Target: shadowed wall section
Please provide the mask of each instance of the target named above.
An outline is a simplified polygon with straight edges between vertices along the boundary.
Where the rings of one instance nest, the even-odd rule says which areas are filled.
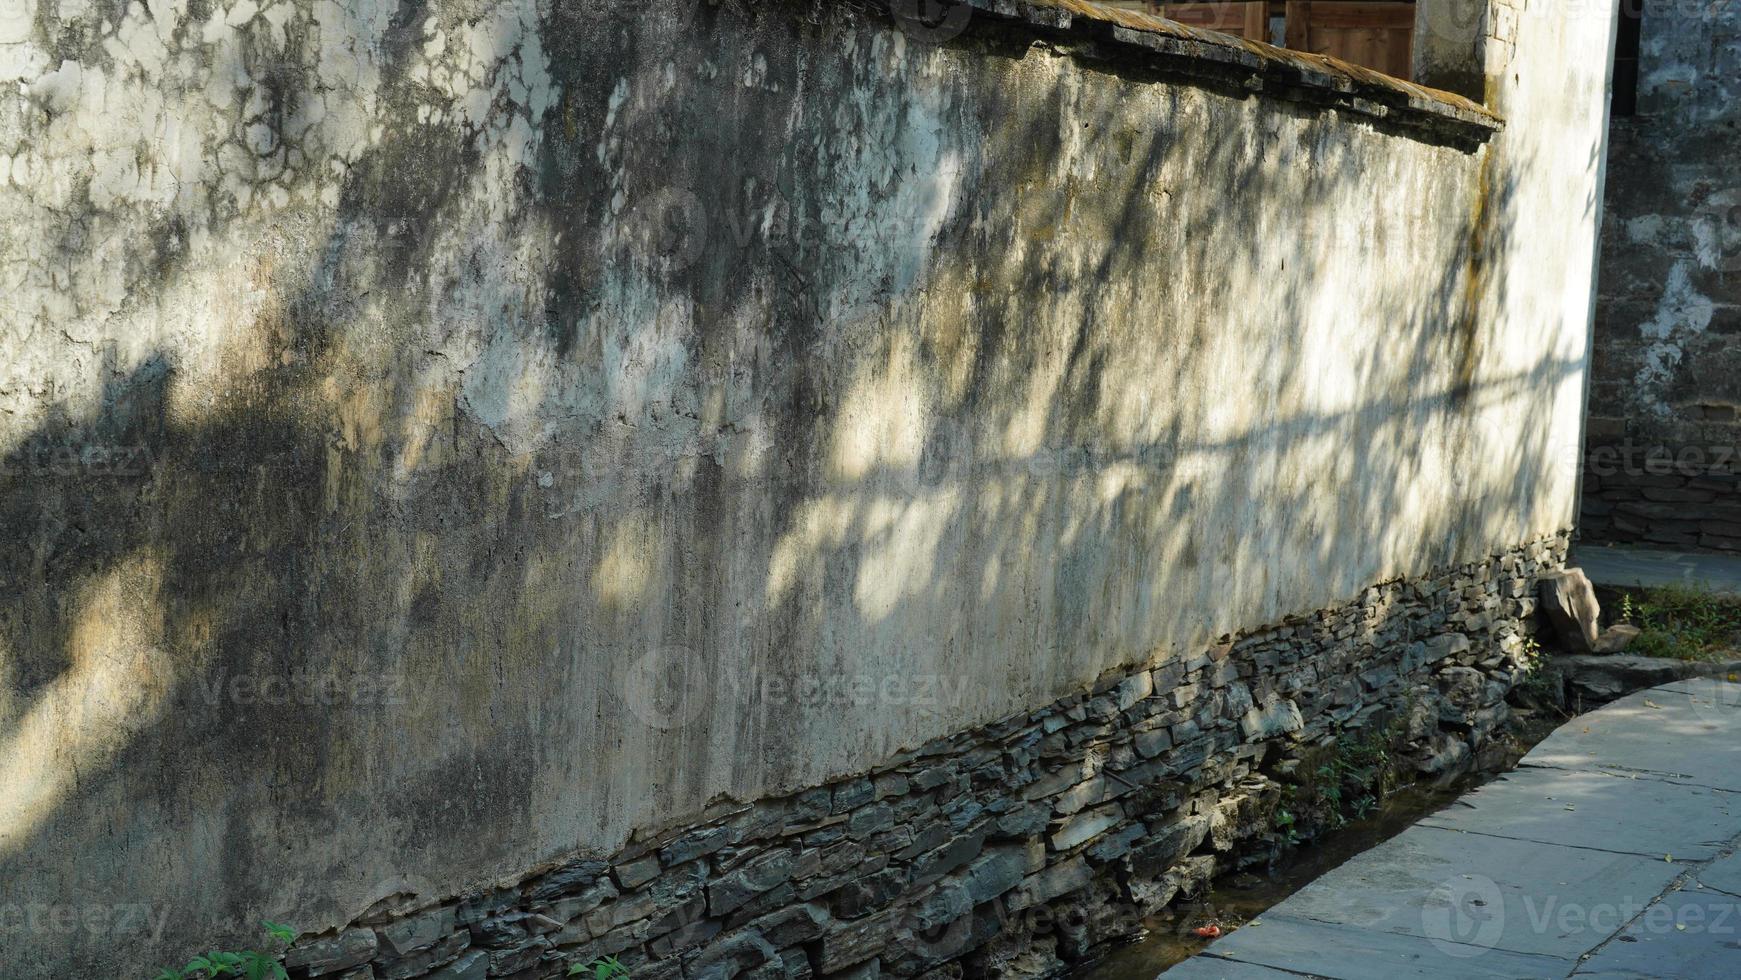
[[[610,854],[636,831],[690,822],[716,799],[756,800],[868,770],[901,750],[1075,694],[1103,675],[1192,656],[1217,638],[1353,599],[1372,584],[1496,555],[1570,526],[1576,472],[1556,462],[1578,434],[1609,24],[1542,9],[1512,15],[1512,73],[1493,82],[1508,128],[1490,139],[1449,139],[1179,74],[1080,25],[1041,29],[978,12],[959,35],[913,30],[850,4],[458,0],[451,2],[27,3],[0,20],[0,677],[0,901],[21,905],[142,904],[161,914],[162,936],[19,929],[0,940],[0,975],[104,975],[248,933],[261,917],[320,932],[394,895],[451,896],[574,854]]]
[[[1687,5],[1658,0],[1628,0],[1639,15],[1629,53],[1636,94],[1614,119],[1594,348],[1581,529],[1585,541],[1741,553],[1741,298],[1741,179],[1734,162],[1741,145],[1741,9],[1731,4]]]

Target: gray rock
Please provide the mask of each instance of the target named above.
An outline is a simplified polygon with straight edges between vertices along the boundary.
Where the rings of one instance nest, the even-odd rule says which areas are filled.
[[[299,969],[312,976],[329,974],[365,963],[374,958],[378,948],[378,940],[373,929],[349,929],[334,936],[324,937],[300,943],[286,953],[283,964],[290,969]]]
[[[1036,841],[1026,846],[1005,846],[991,849],[974,861],[961,875],[959,879],[972,906],[988,902],[1016,887],[1028,873],[1045,863],[1044,845]]]
[[[817,904],[805,903],[775,912],[754,921],[749,925],[779,950],[810,941],[822,935],[833,921],[826,908]]]
[[[1547,615],[1559,638],[1568,650],[1578,654],[1594,652],[1598,639],[1600,610],[1593,586],[1580,569],[1568,569],[1542,575],[1538,587],[1542,611]]]
[[[1089,841],[1122,822],[1124,818],[1121,808],[1116,804],[1078,814],[1064,823],[1050,838],[1054,849],[1061,852],[1068,851]]]
[[[869,779],[861,778],[844,783],[834,789],[832,800],[832,812],[836,814],[845,813],[858,808],[875,800],[876,794],[874,783]]]
[[[430,947],[456,929],[455,911],[451,906],[424,912],[396,922],[382,925],[376,929],[379,951],[395,957],[402,957]]]
[[[1598,654],[1614,654],[1622,652],[1643,633],[1638,627],[1625,624],[1615,624],[1602,632],[1596,641],[1594,652]]]
[[[919,858],[914,864],[913,877],[915,886],[922,887],[933,882],[942,876],[964,866],[980,854],[988,835],[987,830],[982,829],[960,835]]]
[[[1062,896],[1088,886],[1093,880],[1093,873],[1085,858],[1079,856],[1039,871],[1025,879],[1010,897],[1008,904],[1011,909],[1020,909],[1044,904]]]
[[[473,950],[465,954],[453,962],[428,974],[426,980],[483,980],[487,975],[490,962],[488,954],[481,950]]]
[[[1422,642],[1423,664],[1435,664],[1467,653],[1473,647],[1469,636],[1463,633],[1452,632],[1436,635]]]
[[[1134,844],[1148,835],[1146,829],[1140,824],[1133,824],[1114,833],[1106,835],[1089,847],[1085,853],[1095,863],[1104,863],[1119,858],[1130,852]]]
[[[1144,758],[1152,758],[1166,751],[1172,747],[1173,743],[1172,734],[1166,729],[1162,728],[1153,730],[1140,732],[1134,738],[1134,747],[1136,752]]]
[[[1121,681],[1113,693],[1119,711],[1127,710],[1153,693],[1154,689],[1152,677],[1149,672],[1142,672],[1130,676]]]
[[[1240,722],[1241,732],[1247,741],[1264,740],[1299,731],[1305,726],[1299,708],[1293,700],[1271,697],[1261,706],[1248,711]]]
[[[569,863],[546,875],[529,893],[529,897],[535,902],[549,901],[561,896],[575,893],[586,889],[608,871],[608,864],[604,861],[589,859],[580,859]]]
[[[660,850],[660,859],[668,866],[678,865],[714,853],[730,843],[731,831],[726,827],[711,827],[696,831],[674,840]]]
[[[594,910],[605,902],[616,898],[620,894],[607,878],[598,882],[579,894],[556,901],[550,907],[551,916],[561,922],[567,923]]]
[[[660,871],[660,865],[658,859],[652,855],[627,863],[615,868],[615,876],[622,889],[626,891],[634,889],[658,876]]]
[[[842,919],[855,919],[886,907],[906,889],[907,877],[905,870],[890,868],[873,874],[860,876],[833,892],[828,900],[835,915]]]
[[[847,824],[847,834],[854,838],[862,838],[894,826],[893,808],[888,803],[879,803],[853,812]]]
[[[1209,833],[1210,819],[1209,814],[1195,814],[1152,831],[1150,837],[1134,848],[1127,861],[1134,875],[1155,878],[1175,865],[1200,844]]]
[[[401,958],[383,958],[374,963],[379,980],[407,980],[414,977],[420,977],[434,969],[452,962],[470,947],[471,940],[469,931],[460,931],[447,936],[431,947]]]
[[[821,938],[815,966],[825,974],[832,973],[863,962],[879,954],[891,941],[901,913],[899,909],[891,909],[872,916],[846,923],[839,923]]]
[[[686,958],[684,971],[689,980],[728,980],[770,963],[783,963],[777,950],[762,936],[753,930],[744,930],[710,944],[693,958]]]
[[[1716,666],[1670,659],[1620,654],[1599,655],[1594,654],[1554,658],[1551,664],[1561,672],[1572,694],[1594,702],[1606,702],[1636,691],[1687,678],[1714,673]]]
[[[1047,808],[1038,804],[1029,804],[1017,808],[1001,817],[995,822],[995,828],[998,835],[1003,837],[1028,838],[1038,834],[1044,829],[1049,821],[1049,813]]]
[[[764,855],[711,883],[707,887],[708,908],[712,915],[723,915],[740,906],[756,895],[769,890],[789,879],[797,862],[793,852],[780,850]]]
[[[488,966],[487,971],[488,975],[502,977],[514,975],[535,965],[552,945],[549,939],[540,937],[515,947],[488,950],[487,954]]]

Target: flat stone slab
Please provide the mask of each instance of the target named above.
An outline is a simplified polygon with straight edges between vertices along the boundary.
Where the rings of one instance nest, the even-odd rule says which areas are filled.
[[[1162,975],[1169,980],[1213,976],[1217,973],[1179,972],[1201,961],[1248,964],[1291,971],[1290,976],[1308,975],[1347,980],[1526,980],[1530,978],[1563,978],[1575,966],[1571,960],[1523,954],[1448,941],[1440,941],[1302,919],[1273,911],[1212,945],[1209,955],[1199,955]],[[1241,976],[1229,970],[1228,977]]]
[[[1670,977],[1683,980],[1731,980],[1741,974],[1741,900],[1732,895],[1692,887],[1665,895],[1660,902],[1643,911],[1609,943],[1579,967],[1576,977]]]
[[[1733,896],[1741,897],[1741,853],[1728,855],[1712,862],[1696,873],[1695,880],[1698,885],[1707,889],[1724,892]]]
[[[1600,944],[1610,933],[1581,928],[1561,929],[1552,912],[1569,904],[1584,907],[1632,902],[1642,907],[1655,898],[1684,869],[1657,857],[1651,858],[1418,826],[1356,857],[1275,907],[1278,912],[1372,930],[1442,940],[1468,939],[1483,947],[1556,957],[1570,961]]]
[[[1688,679],[1629,695],[1564,725],[1535,747],[1524,759],[1523,765],[1620,773],[1741,792],[1741,712],[1732,707],[1741,703],[1741,686],[1717,679]]]
[[[1656,587],[1666,585],[1679,585],[1715,591],[1741,592],[1741,557],[1723,555],[1691,553],[1618,546],[1608,547],[1580,546],[1574,550],[1570,564],[1582,569],[1594,585],[1618,588]]]
[[[1621,853],[1659,859],[1667,854],[1690,861],[1715,858],[1741,825],[1741,795],[1699,786],[1652,780],[1643,782],[1628,775],[1544,768],[1523,768],[1484,786],[1421,821],[1422,825],[1520,840]]]
[[[1689,679],[1629,696],[1569,722],[1536,747],[1513,774],[1486,785],[1311,883],[1260,917],[1162,976],[1190,980],[1212,977],[1274,979],[1273,973],[1351,980],[1572,977],[1582,980],[1741,977],[1741,684]]]
[[[1253,964],[1204,956],[1192,958],[1180,964],[1167,974],[1170,980],[1299,980],[1300,974],[1296,972],[1287,972]]]

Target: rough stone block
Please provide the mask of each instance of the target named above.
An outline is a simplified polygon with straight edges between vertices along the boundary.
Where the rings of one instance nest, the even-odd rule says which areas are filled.
[[[769,890],[789,879],[796,864],[796,857],[792,852],[783,850],[773,852],[757,859],[709,884],[707,888],[708,909],[712,915],[722,915],[740,906],[756,895]]]
[[[333,973],[369,962],[378,950],[378,938],[372,929],[350,929],[334,935],[300,943],[286,953],[284,963],[287,968],[301,970],[312,977]]]
[[[489,955],[481,950],[474,950],[466,953],[448,965],[437,969],[427,975],[427,980],[483,980],[487,976],[490,963]]]
[[[1594,652],[1598,654],[1614,654],[1622,652],[1643,633],[1638,627],[1625,624],[1616,624],[1604,630],[1597,639]]]
[[[1247,712],[1240,722],[1241,732],[1247,741],[1267,739],[1299,731],[1305,726],[1300,710],[1293,700],[1277,698],[1269,700]]]
[[[393,956],[402,957],[430,947],[454,931],[456,927],[455,910],[449,906],[417,914],[401,920],[383,925],[376,929],[379,951]]]
[[[1579,568],[1544,574],[1538,585],[1542,610],[1548,617],[1562,643],[1573,653],[1588,653],[1594,651],[1598,638],[1600,610],[1593,587],[1585,574]]]
[[[1081,813],[1067,820],[1051,837],[1052,848],[1061,852],[1068,851],[1085,843],[1118,825],[1124,818],[1121,808],[1116,803],[1102,808]]]

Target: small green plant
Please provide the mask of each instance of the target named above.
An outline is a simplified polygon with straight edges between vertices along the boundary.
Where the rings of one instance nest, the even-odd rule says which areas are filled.
[[[1544,652],[1538,640],[1533,636],[1526,636],[1521,639],[1521,651],[1519,657],[1521,674],[1526,677],[1534,676],[1542,666],[1544,658]]]
[[[629,980],[629,970],[614,957],[607,956],[595,959],[585,964],[570,964],[566,976],[581,976],[590,974],[592,980]]]
[[[1333,751],[1315,768],[1309,789],[1310,797],[1319,805],[1314,809],[1332,829],[1375,814],[1384,799],[1398,788],[1400,777],[1392,757],[1391,746],[1400,735],[1403,723],[1401,718],[1387,728],[1370,730],[1359,737],[1347,732],[1336,743]]]
[[[288,973],[279,961],[276,954],[254,950],[232,951],[213,950],[191,960],[180,969],[163,968],[153,980],[212,980],[216,978],[231,977],[247,980],[288,980]],[[295,930],[285,925],[267,920],[261,924],[275,941],[288,944],[295,938]]]
[[[1741,645],[1741,598],[1721,595],[1684,586],[1670,585],[1650,589],[1636,598],[1630,593],[1621,596],[1620,620],[1636,626],[1642,631],[1631,645],[1631,652],[1654,657],[1707,661],[1722,661],[1736,656],[1736,647]]]
[[[1300,841],[1297,830],[1297,819],[1291,811],[1285,806],[1281,806],[1276,809],[1274,818],[1276,831],[1282,836],[1284,843],[1290,846],[1296,846]]]

